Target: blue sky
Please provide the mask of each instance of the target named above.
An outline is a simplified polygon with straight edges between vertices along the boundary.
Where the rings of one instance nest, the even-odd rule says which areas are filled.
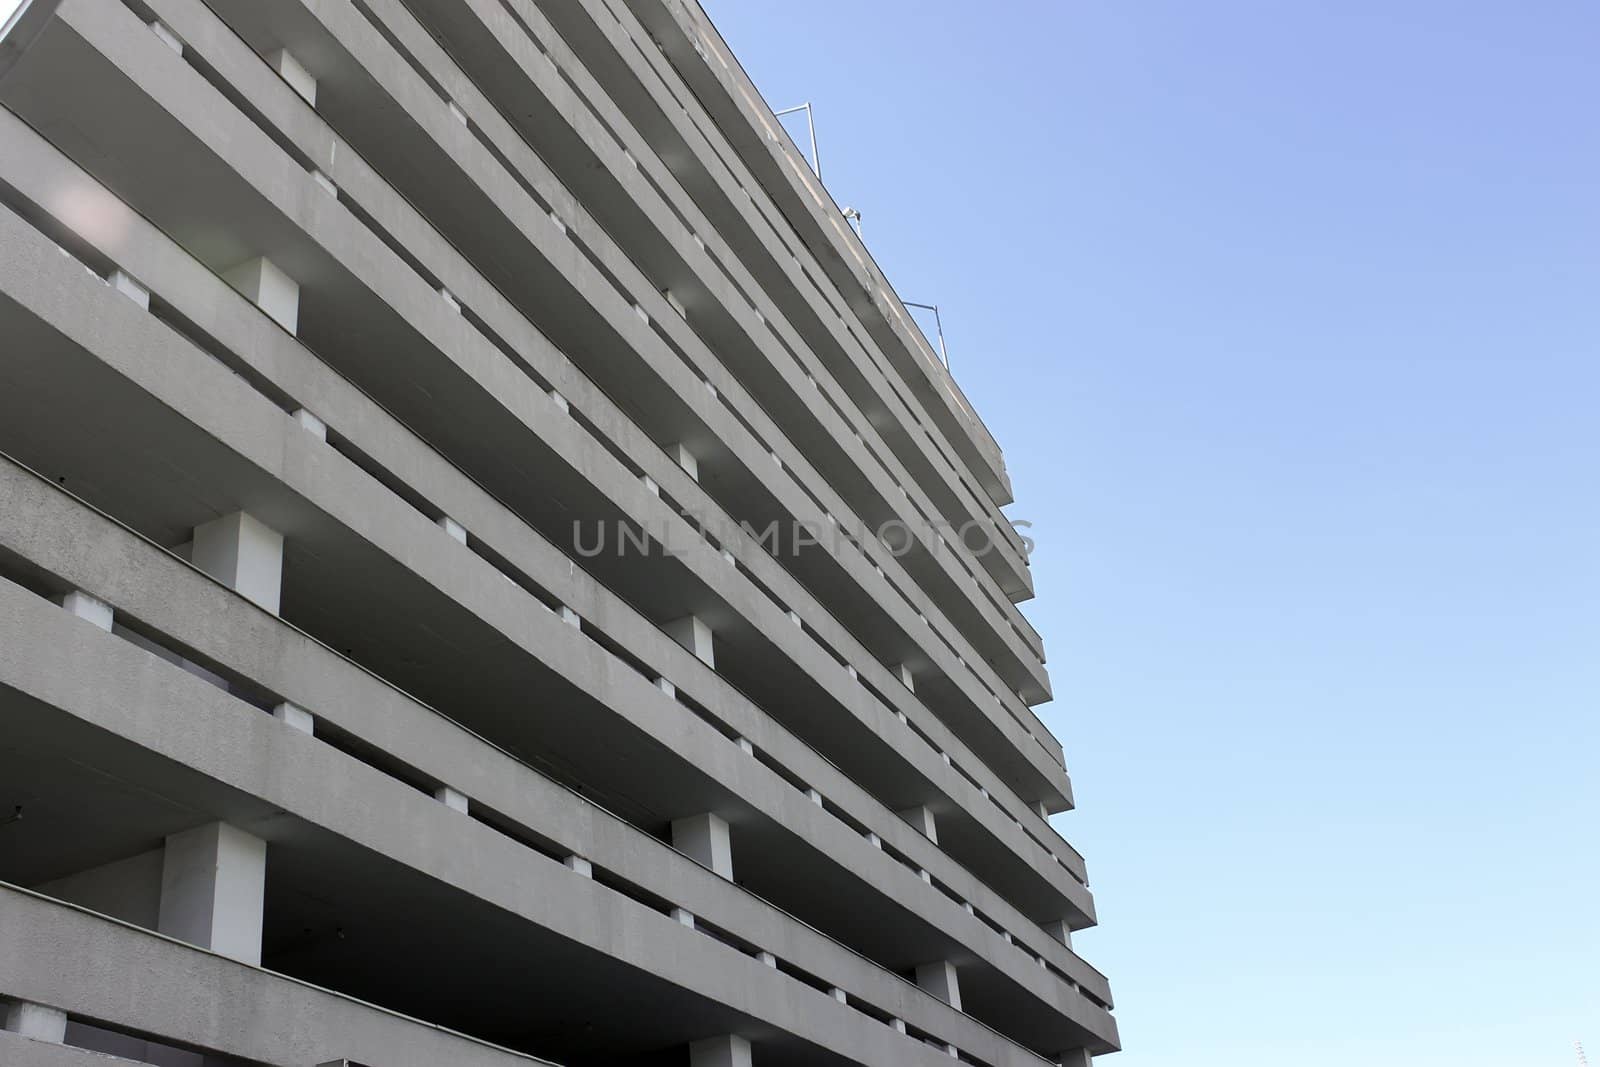
[[[956,376],[1004,444],[1019,497],[1010,514],[1035,522],[1037,601],[1025,609],[1047,640],[1057,700],[1041,710],[1064,742],[1081,807],[1056,822],[1086,854],[1104,926],[1079,936],[1080,951],[1113,978],[1126,1047],[1117,1066],[1572,1065],[1577,1037],[1600,1054],[1600,726],[1600,418],[1600,7],[1583,2],[1065,0],[993,3],[706,0],[712,16],[774,106],[814,102],[830,191],[862,211],[867,243],[904,298],[942,304]]]

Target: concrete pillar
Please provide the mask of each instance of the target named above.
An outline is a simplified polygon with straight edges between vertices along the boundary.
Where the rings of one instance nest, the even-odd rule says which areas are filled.
[[[894,668],[895,674],[905,687],[910,691],[915,692],[914,679],[911,669],[904,664],[900,664]]]
[[[748,755],[755,755],[755,750],[753,743],[748,739],[740,736],[737,740],[737,744],[741,751]]]
[[[792,624],[803,629],[804,623],[802,618],[797,611],[789,610],[787,613]]]
[[[750,1042],[737,1035],[723,1035],[690,1043],[690,1067],[752,1067],[752,1052]]]
[[[1056,1062],[1062,1067],[1091,1067],[1091,1055],[1086,1049],[1079,1048],[1063,1052],[1056,1058]]]
[[[18,1000],[11,1003],[7,1010],[4,1027],[6,1031],[36,1040],[60,1044],[64,1040],[67,1023],[66,1013],[59,1009],[31,1002]]]
[[[831,987],[829,991],[833,999],[842,1004],[848,1004],[848,995],[843,989],[836,987]]]
[[[899,816],[932,842],[937,844],[937,835],[935,817],[928,807],[920,805],[898,812]]]
[[[653,681],[658,689],[670,698],[676,699],[676,687],[672,682],[664,677],[658,677]]]
[[[686,308],[678,297],[669,290],[663,290],[663,294],[670,307],[682,318],[686,320],[687,316]]]
[[[823,805],[823,799],[819,791],[813,788],[806,788],[806,797],[819,807]]]
[[[674,907],[671,912],[671,917],[679,923],[691,929],[695,928],[695,918],[693,914],[685,909],[678,907]]]
[[[882,842],[880,837],[874,832],[868,831],[865,836],[870,845],[877,849],[882,849]]]
[[[1071,929],[1066,920],[1061,919],[1048,922],[1043,924],[1043,928],[1047,934],[1068,948],[1072,948],[1072,936]]]
[[[440,296],[447,306],[451,310],[457,313],[461,313],[461,305],[459,301],[447,288],[441,287],[439,291]]]
[[[266,842],[226,823],[216,822],[167,837],[163,859],[158,928],[162,933],[256,966],[260,963],[265,884]]]
[[[264,609],[276,614],[280,603],[283,545],[283,536],[245,512],[235,512],[195,528],[190,559],[196,566]]]
[[[277,705],[273,710],[274,717],[295,729],[310,735],[314,735],[315,720],[311,713],[289,702],[284,702]]]
[[[223,279],[292,334],[297,332],[299,296],[299,285],[266,257],[258,257],[233,267],[222,274]]]
[[[593,878],[593,872],[592,863],[586,858],[574,854],[566,857],[563,863],[567,868],[584,877]]]
[[[122,293],[143,309],[148,310],[150,297],[149,290],[130,275],[120,269],[116,269],[107,277],[107,283],[113,288]]]
[[[672,452],[673,457],[680,467],[694,479],[698,482],[698,464],[696,458],[684,444],[680,443],[673,447]]]
[[[727,822],[716,814],[706,813],[673,820],[671,826],[672,842],[675,848],[703,864],[719,875],[731,881],[733,877],[730,834]]]
[[[329,176],[323,172],[317,169],[312,169],[311,174],[314,182],[328,194],[336,198],[338,197],[338,190],[337,186]]]
[[[450,787],[442,785],[434,789],[434,798],[453,810],[466,814],[469,809],[469,800],[466,795]]]
[[[285,49],[279,49],[268,56],[269,65],[309,104],[315,106],[317,90],[317,81],[295,57]]]
[[[570,413],[570,405],[568,401],[562,394],[555,390],[551,390],[550,397],[555,406],[564,414]]]
[[[758,953],[757,958],[764,965],[776,969],[777,965],[776,957],[773,953],[763,950]]]
[[[163,23],[158,20],[153,20],[147,24],[155,35],[159,39],[176,53],[181,56],[183,52],[183,45],[181,41],[173,31]]]
[[[888,1024],[898,1033],[903,1034],[907,1033],[905,1021],[897,1017],[891,1017]]]
[[[581,628],[581,618],[575,610],[564,604],[560,606],[559,613],[563,622],[575,628]]]
[[[950,961],[937,961],[916,967],[915,976],[917,985],[939,999],[944,1001],[957,1010],[961,1010],[961,1003],[957,970]]]
[[[649,474],[642,474],[641,480],[647,492],[656,497],[660,497],[660,489],[658,484]]]
[[[303,407],[295,410],[291,416],[301,427],[321,440],[326,441],[327,435],[327,426],[321,419]]]
[[[447,102],[448,111],[451,117],[464,126],[469,125],[468,117],[464,111],[453,99]]]
[[[1050,812],[1044,801],[1040,800],[1035,802],[1035,809],[1039,816],[1048,822],[1050,816]]]
[[[88,621],[109,632],[113,629],[114,611],[110,605],[84,592],[76,590],[63,595],[58,601],[68,613]]]
[[[467,543],[467,531],[464,526],[449,516],[441,516],[438,520],[438,524],[451,538],[464,545]]]
[[[713,635],[711,629],[697,616],[689,615],[665,623],[663,628],[668,635],[708,666],[714,667]]]

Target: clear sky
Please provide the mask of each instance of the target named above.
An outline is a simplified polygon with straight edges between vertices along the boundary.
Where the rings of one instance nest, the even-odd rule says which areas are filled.
[[[941,0],[706,0],[709,11],[774,107],[814,102],[826,181],[839,203],[860,208],[868,245],[904,298],[942,304],[955,374],[1005,448],[1018,497],[1009,514],[1035,522],[1037,601],[1024,608],[1047,641],[1057,701],[1040,710],[1064,743],[1081,807],[1055,822],[1086,855],[1103,925],[1076,943],[1113,981],[1125,1046],[1116,1067],[1571,1066],[1577,1037],[1600,1055],[1600,484],[1600,6],[1583,0],[996,0],[982,5]]]

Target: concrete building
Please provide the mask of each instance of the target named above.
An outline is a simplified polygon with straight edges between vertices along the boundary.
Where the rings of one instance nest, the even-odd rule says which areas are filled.
[[[563,1064],[1079,1066],[1119,1045],[1107,980],[1072,950],[1072,933],[1096,921],[1082,858],[1046,821],[1073,804],[1061,748],[1030,708],[1050,696],[1040,639],[1015,606],[1032,594],[1023,543],[999,509],[1012,498],[1000,450],[694,0],[32,0],[0,40],[0,1064],[10,1067],[164,1064],[409,1067]]]

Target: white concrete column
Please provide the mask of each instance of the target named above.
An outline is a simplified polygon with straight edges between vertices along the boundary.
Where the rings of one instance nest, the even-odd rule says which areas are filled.
[[[295,410],[291,416],[301,427],[321,440],[326,441],[327,435],[327,426],[321,419],[303,407]]]
[[[260,963],[267,842],[226,823],[216,822],[167,837],[163,859],[158,928],[162,933],[256,966]]]
[[[290,702],[284,702],[277,705],[273,710],[273,716],[293,728],[310,735],[314,735],[315,729],[315,723],[314,716],[309,712]]]
[[[680,467],[694,479],[698,482],[698,463],[696,458],[685,445],[679,443],[671,450],[673,457]]]
[[[917,985],[934,996],[944,1001],[957,1010],[961,1010],[961,1003],[957,970],[950,961],[937,961],[932,963],[921,965],[916,968],[915,974]]]
[[[235,512],[195,527],[190,559],[193,564],[266,610],[276,614],[279,609],[281,589],[283,536],[245,512]]]
[[[671,912],[671,917],[682,925],[692,929],[695,927],[695,918],[693,914],[687,910],[680,907],[674,907]]]
[[[181,41],[173,31],[159,20],[152,20],[148,24],[153,34],[176,53],[181,56],[183,52],[183,45]]]
[[[584,877],[593,878],[593,869],[591,861],[583,857],[574,854],[566,857],[563,863],[567,868]]]
[[[107,281],[110,286],[125,295],[143,309],[148,310],[150,297],[149,290],[130,275],[120,269],[116,269],[108,276]]]
[[[108,632],[113,629],[114,613],[113,608],[101,600],[79,590],[74,590],[59,598],[58,602],[68,613],[88,621]]]
[[[329,176],[320,170],[316,169],[312,169],[311,174],[315,183],[328,194],[336,198],[338,197],[338,190],[337,186]]]
[[[848,998],[846,991],[838,987],[831,987],[829,991],[831,997],[841,1004],[848,1004]]]
[[[888,1024],[898,1033],[903,1034],[907,1033],[905,1021],[897,1017],[891,1017]]]
[[[752,1067],[752,1052],[750,1042],[737,1035],[723,1035],[690,1043],[690,1067]]]
[[[726,879],[733,880],[733,870],[729,826],[725,820],[712,812],[673,820],[671,825],[672,841],[674,847],[700,862]]]
[[[667,634],[707,665],[714,667],[713,632],[698,616],[688,615],[664,624],[663,628]]]
[[[897,812],[899,816],[932,842],[937,844],[936,818],[928,807],[920,805]]]
[[[822,794],[814,788],[807,788],[805,792],[808,799],[819,807],[824,805]]]
[[[687,316],[686,308],[678,297],[669,290],[663,290],[663,294],[670,307],[682,318],[686,320]]]
[[[581,616],[572,608],[564,604],[559,607],[559,614],[563,622],[575,628],[581,629]]]
[[[469,809],[469,800],[466,795],[448,786],[441,785],[434,790],[434,798],[451,809],[466,814]]]
[[[1086,1049],[1078,1048],[1061,1053],[1056,1060],[1060,1067],[1091,1067],[1091,1055]]]
[[[649,474],[642,474],[641,480],[647,492],[656,497],[660,497],[660,489],[658,484]]]
[[[67,1015],[63,1010],[31,1002],[18,1000],[11,1003],[6,1012],[4,1030],[36,1040],[59,1044],[63,1042],[67,1024]]]
[[[1040,800],[1035,802],[1035,809],[1041,818],[1048,822],[1050,816],[1050,812],[1044,801]]]
[[[915,691],[914,678],[911,669],[904,664],[895,666],[894,671],[897,677],[908,690],[913,692]]]
[[[287,49],[279,49],[268,56],[269,65],[310,105],[315,106],[317,90],[317,80]]]
[[[567,399],[559,392],[552,389],[549,394],[552,401],[557,408],[564,414],[570,413],[570,405]]]
[[[768,951],[763,951],[758,952],[757,959],[764,965],[776,969],[777,963],[775,955]]]
[[[1072,945],[1072,936],[1071,929],[1066,920],[1062,919],[1043,923],[1043,928],[1047,934],[1070,949]]]
[[[265,257],[256,257],[223,272],[222,277],[247,299],[253,302],[291,334],[297,333],[298,311],[300,290],[298,283]]]
[[[467,543],[467,529],[460,523],[446,515],[438,518],[438,524],[451,538],[464,545]]]

